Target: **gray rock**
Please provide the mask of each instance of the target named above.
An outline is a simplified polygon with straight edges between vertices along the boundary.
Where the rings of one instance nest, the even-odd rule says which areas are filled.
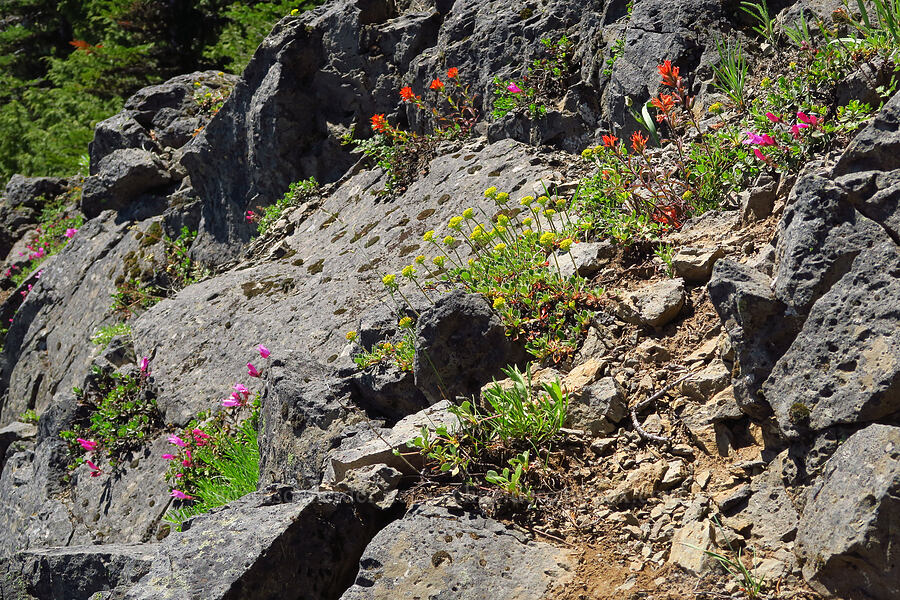
[[[615,430],[615,424],[621,421],[627,414],[625,403],[624,389],[613,377],[605,377],[583,389],[580,394],[570,397],[570,402],[567,414],[567,427],[588,431],[592,435],[608,434]]]
[[[794,540],[799,520],[799,515],[787,490],[789,482],[785,482],[785,474],[790,471],[791,465],[787,449],[772,460],[762,474],[753,478],[749,487],[750,494],[746,506],[741,509],[739,516],[752,523],[751,536],[764,547],[774,549],[779,547],[784,543]]]
[[[422,457],[414,450],[407,449],[406,443],[419,436],[422,427],[433,429],[440,425],[446,425],[451,431],[457,426],[458,420],[448,412],[449,401],[442,401],[427,409],[403,419],[391,428],[365,428],[354,437],[344,439],[339,447],[329,452],[325,459],[323,486],[332,486],[344,480],[348,471],[378,464],[384,464],[407,474],[415,473],[421,467]],[[393,450],[398,450],[403,453],[403,457],[397,456]]]
[[[900,253],[891,241],[860,254],[846,275],[815,303],[800,333],[789,349],[777,362],[762,389],[773,408],[781,430],[785,435],[794,436],[807,429],[820,430],[836,424],[873,421],[895,415],[900,411],[900,330],[897,326],[897,307],[900,303]]]
[[[889,238],[878,224],[863,216],[847,201],[845,193],[829,179],[818,175],[807,175],[799,179],[792,191],[779,227],[778,243],[776,247],[776,282],[774,290],[777,298],[801,315],[806,315],[815,301],[846,273],[854,259],[863,251]]]
[[[398,419],[427,407],[429,403],[416,385],[414,374],[410,371],[402,371],[394,365],[386,365],[382,363],[368,368],[352,377],[355,388],[359,393],[358,404],[370,410],[372,414],[385,416],[392,419]]]
[[[753,187],[738,194],[740,203],[741,216],[744,223],[749,223],[767,218],[773,211],[778,186],[778,182],[768,175],[763,174],[758,178]]]
[[[121,112],[97,124],[94,131],[94,137],[89,146],[89,152],[91,159],[90,175],[95,176],[100,173],[100,163],[114,151],[126,149],[139,149],[150,151],[158,148],[149,135],[149,134],[134,118],[132,114],[125,112]]]
[[[711,300],[730,339],[735,352],[735,363],[741,375],[733,380],[736,400],[743,411],[757,419],[763,419],[771,414],[771,407],[759,393],[761,387],[775,363],[787,349],[795,336],[798,329],[794,318],[786,315],[786,306],[776,299],[771,289],[771,280],[759,271],[729,260],[721,260],[716,263],[708,288]]]
[[[103,545],[32,549],[18,554],[7,564],[7,574],[0,582],[0,598],[33,598],[37,600],[87,600],[99,592],[113,592],[119,597],[149,571],[158,547],[154,544],[136,545],[111,544]]]
[[[457,396],[470,397],[478,394],[484,384],[501,375],[501,369],[507,366],[524,362],[526,354],[521,345],[506,336],[505,328],[499,316],[482,296],[456,290],[439,299],[434,306],[421,314],[416,325],[416,342],[414,372],[416,385],[431,403],[444,399],[454,400]]]
[[[239,597],[295,599],[306,598],[335,598],[352,583],[358,558],[379,524],[376,520],[366,521],[365,516],[344,494],[296,492],[273,495],[258,492],[190,520],[185,524],[183,532],[170,534],[162,543],[149,573],[135,585],[125,597],[129,600],[153,600],[202,597],[212,600]]]
[[[709,279],[714,263],[726,253],[722,248],[717,246],[697,248],[689,247],[679,248],[672,260],[672,266],[679,277],[691,282],[704,282]]]
[[[572,245],[567,254],[558,253],[557,258],[562,276],[569,277],[577,273],[579,277],[590,278],[596,274],[616,256],[617,250],[616,245],[607,239],[601,242],[587,242]]]
[[[638,290],[621,294],[621,300],[617,305],[618,316],[625,321],[630,323],[655,327],[661,327],[675,319],[684,304],[685,298],[684,279],[677,278],[660,281]]]
[[[900,240],[900,206],[897,201],[900,190],[900,165],[897,158],[900,151],[900,94],[895,94],[871,122],[856,135],[834,169],[835,180],[847,193],[847,199],[857,210],[870,219],[880,224],[888,231],[895,242]]]
[[[572,563],[564,551],[542,542],[530,541],[522,534],[491,519],[432,506],[414,506],[405,517],[389,525],[376,535],[363,554],[355,584],[341,596],[341,600],[360,600],[374,598],[418,598],[433,600],[449,597],[459,597],[459,593],[472,600],[527,600],[544,598],[550,585],[566,583]]]
[[[900,597],[900,563],[893,551],[900,541],[900,428],[875,424],[857,432],[842,445],[827,463],[823,475],[810,490],[800,523],[795,549],[803,564],[803,575],[819,591],[853,599],[871,599],[886,600]]]
[[[17,241],[38,222],[45,201],[54,199],[67,190],[69,182],[65,179],[50,177],[26,177],[17,174],[11,177],[5,188],[0,206],[0,259],[7,256]]]
[[[727,388],[731,381],[731,374],[722,361],[716,360],[702,370],[696,373],[682,383],[680,387],[683,394],[692,399],[698,401],[705,402],[720,392]]]
[[[0,472],[5,464],[7,450],[11,445],[15,443],[33,439],[37,433],[37,427],[31,424],[15,421],[0,429]]]
[[[400,471],[384,464],[375,464],[347,471],[341,481],[335,485],[336,489],[350,496],[357,504],[370,503],[382,509],[389,509],[396,500],[398,493],[397,489],[403,475]]]
[[[697,575],[701,575],[712,570],[715,565],[714,559],[708,555],[706,551],[715,549],[713,524],[708,520],[686,522],[673,534],[669,555],[668,562],[678,566],[690,573]]]
[[[260,484],[284,483],[304,488],[314,488],[322,479],[322,465],[327,451],[339,444],[346,428],[363,417],[349,413],[352,405],[350,384],[314,362],[306,354],[293,353],[283,356],[277,354],[272,359],[270,372],[263,372],[268,379],[262,406],[262,429],[260,433]],[[178,415],[190,416],[191,406]]]
[[[81,208],[85,215],[90,218],[96,217],[104,210],[120,210],[146,192],[159,191],[173,181],[173,177],[162,160],[157,155],[145,150],[131,148],[112,151],[100,161],[97,174],[87,178],[84,183]]]

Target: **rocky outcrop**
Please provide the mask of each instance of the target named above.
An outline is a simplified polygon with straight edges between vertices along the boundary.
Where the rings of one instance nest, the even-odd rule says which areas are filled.
[[[403,518],[387,526],[372,540],[361,558],[355,584],[341,596],[341,600],[358,600],[404,596],[437,599],[450,592],[474,599],[536,600],[544,597],[551,583],[562,584],[567,578],[567,572],[573,567],[571,559],[562,551],[545,543],[528,540],[524,535],[493,520],[456,510],[433,506],[416,506]]]
[[[154,600],[203,597],[212,600],[247,597],[291,600],[305,598],[337,599],[354,579],[356,561],[377,529],[378,519],[365,519],[364,513],[342,494],[301,492],[287,487],[269,492],[259,492],[195,518],[184,525],[182,532],[172,534],[163,541],[149,571],[124,598],[128,600]]]
[[[824,592],[837,593],[852,600],[863,599],[886,600],[900,596],[900,562],[893,550],[900,542],[900,428],[876,424],[859,431],[842,444],[826,464],[822,476],[809,490],[797,537],[797,552],[803,563],[803,576]]]
[[[0,259],[7,257],[15,242],[36,224],[45,203],[56,198],[67,190],[69,183],[66,179],[51,177],[26,178],[21,175],[14,175],[5,186],[0,204]]]

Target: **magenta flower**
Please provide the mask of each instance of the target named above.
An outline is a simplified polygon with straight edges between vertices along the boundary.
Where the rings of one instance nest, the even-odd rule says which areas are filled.
[[[183,476],[183,474],[182,473],[178,473],[173,476],[176,478],[182,478]]]
[[[223,400],[222,402],[222,406],[227,407],[236,407],[242,404],[240,400],[233,398],[235,397],[231,397]]]
[[[141,374],[144,375],[149,375],[149,358],[145,356],[141,358],[139,365]]]
[[[795,140],[800,140],[801,136],[800,131],[810,126],[807,124],[799,123],[795,123],[791,128],[791,134]]]
[[[754,153],[757,158],[765,162],[768,162],[768,158],[761,152],[759,148],[754,148]]]
[[[259,352],[261,357],[264,359],[268,358],[270,355],[270,351],[262,344],[260,344],[257,348]]]
[[[521,93],[522,91],[515,83],[511,83],[507,86],[507,90],[512,93],[515,94]]]
[[[81,438],[77,438],[77,442],[82,446],[85,451],[91,451],[95,450],[97,446],[97,442],[84,439]]]
[[[254,221],[256,217],[255,213],[251,210],[247,210],[246,213],[245,217],[248,222],[252,222]]]
[[[797,118],[800,122],[808,125],[814,127],[822,123],[821,119],[814,115],[807,115],[801,111],[797,111]]]
[[[766,134],[757,134],[750,132],[744,132],[749,138],[742,143],[745,144],[754,144],[764,146],[773,146],[777,145],[776,141],[770,135]]]
[[[67,228],[64,235],[66,237],[71,239],[77,233],[78,229],[72,228]]]
[[[260,373],[257,370],[252,364],[248,362],[247,365],[248,371],[248,375],[251,377],[260,377]]]
[[[174,445],[181,447],[187,447],[188,444],[186,442],[176,435],[172,434],[167,438],[168,442]]]
[[[168,460],[172,460],[176,458],[174,455],[170,454],[163,454],[162,457],[163,459]]]
[[[232,395],[241,394],[245,396],[249,396],[250,392],[248,388],[243,385],[237,382],[233,387],[236,393]]]
[[[35,277],[36,279],[40,279],[43,273],[43,269],[42,269],[38,271]]]
[[[84,461],[91,470],[91,477],[95,477],[99,476],[102,472],[102,470],[89,460]]]
[[[771,112],[766,112],[765,115],[771,122],[775,123],[779,123],[781,120],[780,118],[776,116]]]
[[[170,496],[180,500],[184,500],[193,499],[193,497],[177,489],[173,489]]]
[[[207,440],[210,439],[210,436],[201,430],[196,428],[191,431],[198,446],[203,446],[207,444]]]
[[[182,465],[185,467],[191,467],[192,455],[190,450],[186,450],[186,458],[182,461]]]

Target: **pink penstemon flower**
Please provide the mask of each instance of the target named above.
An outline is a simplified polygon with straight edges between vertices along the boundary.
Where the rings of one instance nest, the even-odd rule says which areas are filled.
[[[521,93],[522,91],[515,83],[511,83],[507,86],[507,90],[512,93],[515,94]]]
[[[259,372],[252,364],[248,362],[247,364],[248,374],[250,377],[254,377],[256,378],[260,377],[260,373]]]
[[[257,348],[260,354],[261,358],[266,359],[270,356],[270,351],[263,344],[259,344]]]
[[[77,233],[78,229],[74,228],[67,228],[64,234],[66,238],[72,239],[71,238]]]
[[[180,500],[185,500],[194,499],[193,497],[177,489],[173,489],[170,496]]]
[[[172,434],[167,438],[168,442],[179,447],[183,448],[189,446],[186,442],[176,435]]]
[[[194,439],[198,446],[203,446],[207,444],[210,436],[201,430],[194,428],[192,432]]]
[[[141,376],[147,376],[150,374],[149,369],[149,358],[145,356],[141,358],[139,365]]]
[[[97,442],[80,438],[77,438],[76,441],[82,446],[84,450],[89,452],[95,450],[97,446]]]
[[[765,115],[772,123],[778,123],[782,120],[771,112],[766,112]]]
[[[192,455],[190,450],[187,450],[185,454],[186,454],[186,458],[182,461],[182,465],[185,467],[190,467],[192,463]]]
[[[764,146],[777,146],[777,144],[773,137],[768,134],[757,134],[749,131],[744,133],[749,137],[741,143],[746,144],[754,144]]]
[[[170,454],[166,453],[168,454],[163,454],[161,457],[166,460],[174,460],[176,457],[174,455]]]
[[[233,396],[229,398],[223,399],[222,403],[221,403],[223,407],[230,407],[228,408],[234,407],[241,406],[242,402],[237,398],[233,394]]]
[[[236,394],[242,394],[245,398],[249,396],[250,392],[248,388],[243,385],[237,382],[233,387]]]
[[[821,119],[814,115],[808,115],[802,111],[798,111],[796,116],[797,116],[798,121],[809,126],[816,127],[822,123],[822,119]]]
[[[91,477],[96,477],[102,474],[102,470],[98,467],[90,460],[85,460],[85,462],[91,470]]]

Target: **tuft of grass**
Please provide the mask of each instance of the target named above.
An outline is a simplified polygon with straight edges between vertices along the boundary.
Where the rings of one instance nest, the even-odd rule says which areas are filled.
[[[743,109],[745,105],[745,84],[748,72],[748,65],[740,42],[728,43],[723,40],[716,40],[716,47],[719,58],[719,63],[713,66],[715,77],[715,87],[724,93],[738,108]]]
[[[121,322],[100,327],[91,338],[91,342],[105,349],[114,337],[122,335],[131,335],[132,331],[131,325]]]
[[[741,10],[756,20],[757,24],[752,29],[759,34],[770,44],[774,47],[777,41],[774,29],[774,20],[769,11],[765,0],[758,2],[753,2],[745,1],[741,2]]]
[[[285,210],[292,206],[296,206],[314,197],[319,192],[319,184],[313,176],[305,180],[300,180],[290,184],[288,191],[279,199],[273,204],[264,208],[264,211],[257,224],[258,233],[262,235],[278,220]]]
[[[210,443],[193,449],[189,492],[195,497],[191,503],[170,509],[164,516],[165,520],[174,524],[179,531],[185,520],[237,499],[257,489],[259,471],[258,408],[230,434],[226,428],[214,429],[207,427],[206,431],[211,437]]]

